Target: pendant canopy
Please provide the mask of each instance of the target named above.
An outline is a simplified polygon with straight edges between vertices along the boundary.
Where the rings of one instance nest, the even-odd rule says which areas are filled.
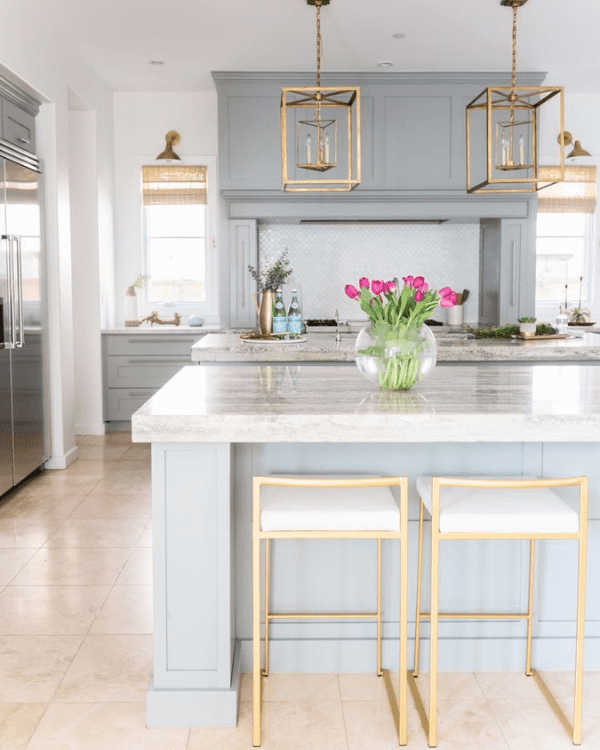
[[[547,86],[517,86],[516,77],[517,49],[516,45],[518,8],[525,4],[528,0],[501,0],[501,5],[511,7],[513,12],[512,43],[512,78],[510,86],[489,87],[466,106],[467,174],[467,192],[472,193],[494,192],[507,193],[535,192],[543,188],[564,180],[564,144],[559,142],[554,154],[545,155],[553,166],[551,181],[539,161],[539,138],[542,115],[544,128],[549,128],[551,132],[563,132],[564,111],[563,88]]]
[[[288,192],[348,192],[357,187],[361,180],[360,121],[360,89],[356,87],[321,87],[321,66],[322,44],[320,20],[321,6],[329,4],[330,0],[307,0],[307,4],[316,6],[317,30],[317,64],[316,85],[312,87],[282,87],[280,113],[281,131],[282,189]]]

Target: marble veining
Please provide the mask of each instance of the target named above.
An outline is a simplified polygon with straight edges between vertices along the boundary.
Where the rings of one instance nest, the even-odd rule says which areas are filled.
[[[342,333],[341,342],[336,342],[334,333],[307,333],[306,342],[300,344],[246,343],[235,333],[210,333],[191,347],[191,358],[193,362],[350,362],[354,361],[354,347],[357,333]],[[600,361],[600,334],[585,333],[580,337],[537,341],[505,340],[498,341],[468,338],[463,335],[447,334],[436,338],[438,345],[438,362],[547,361],[561,360],[578,361]]]
[[[134,442],[464,442],[565,441],[586,442],[600,440],[600,369],[576,365],[496,366],[491,364],[439,367],[413,390],[405,392],[383,392],[368,382],[355,368],[342,365],[292,365],[186,366],[132,416],[132,434]]]

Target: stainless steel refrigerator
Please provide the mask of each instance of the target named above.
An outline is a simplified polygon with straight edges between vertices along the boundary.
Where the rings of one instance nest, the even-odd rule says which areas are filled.
[[[0,141],[0,497],[43,464],[47,458],[46,445],[47,441],[45,391],[46,332],[44,266],[41,237],[40,164],[35,157]]]

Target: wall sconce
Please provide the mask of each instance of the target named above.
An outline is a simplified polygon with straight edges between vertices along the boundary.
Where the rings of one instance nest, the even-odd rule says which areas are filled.
[[[165,137],[166,139],[166,147],[156,158],[156,160],[181,160],[179,156],[174,152],[172,146],[177,145],[180,141],[180,134],[176,131],[173,130],[168,132]]]
[[[581,163],[589,160],[592,156],[587,150],[583,149],[579,140],[573,140],[572,134],[568,131],[564,131],[558,135],[557,139],[558,143],[564,146],[574,145],[569,154],[565,158],[571,160],[575,163]]]

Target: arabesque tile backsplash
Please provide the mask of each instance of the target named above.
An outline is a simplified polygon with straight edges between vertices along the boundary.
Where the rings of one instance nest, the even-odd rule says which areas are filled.
[[[266,223],[258,226],[260,268],[273,263],[287,247],[293,274],[290,280],[301,286],[304,318],[332,318],[337,307],[341,320],[358,320],[366,317],[357,304],[344,295],[344,286],[349,283],[356,285],[362,276],[387,280],[408,275],[423,275],[432,288],[449,286],[458,291],[468,288],[471,294],[465,305],[464,317],[466,322],[476,322],[478,317],[479,265],[479,223],[451,223],[438,225],[340,224],[311,225]],[[445,322],[446,312],[438,307],[433,318]],[[284,292],[287,301],[292,286],[288,284]]]

